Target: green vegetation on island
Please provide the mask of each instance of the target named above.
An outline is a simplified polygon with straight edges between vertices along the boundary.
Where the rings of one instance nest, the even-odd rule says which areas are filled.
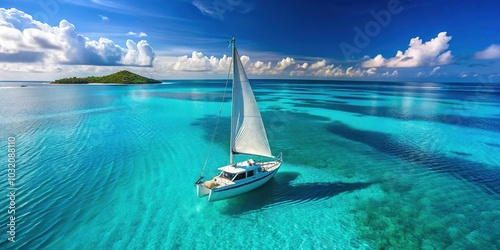
[[[125,84],[133,84],[156,83],[161,83],[161,81],[149,78],[144,77],[125,70],[116,73],[100,77],[92,76],[81,78],[74,77],[68,78],[64,78],[56,80],[51,83],[56,84],[79,84],[98,83],[102,83]]]

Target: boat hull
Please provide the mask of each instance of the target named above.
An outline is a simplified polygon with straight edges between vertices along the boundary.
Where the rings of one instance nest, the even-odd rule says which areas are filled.
[[[205,187],[200,183],[198,184],[196,184],[197,194],[197,196],[201,198],[202,197],[206,196],[210,194],[211,190]]]
[[[216,201],[225,199],[240,195],[244,193],[248,192],[261,186],[267,182],[274,177],[281,165],[281,161],[278,167],[271,171],[262,172],[259,176],[255,176],[255,178],[251,178],[242,182],[231,185],[225,186],[221,188],[208,189],[209,193],[208,201]],[[200,188],[206,188],[202,186]]]

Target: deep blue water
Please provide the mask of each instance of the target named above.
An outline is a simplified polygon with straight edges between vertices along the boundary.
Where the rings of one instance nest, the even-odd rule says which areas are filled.
[[[0,173],[0,222],[3,226],[0,249],[190,249],[212,247],[220,249],[246,248],[269,249],[374,249],[383,248],[406,249],[500,249],[500,243],[500,93],[500,85],[489,83],[396,83],[287,80],[251,80],[264,121],[273,153],[283,152],[284,164],[273,180],[255,191],[232,199],[211,203],[196,197],[193,183],[197,180],[207,153],[224,91],[225,80],[172,81],[157,85],[50,85],[39,82],[0,82],[0,162],[3,167]],[[230,97],[226,97],[222,115],[205,174],[211,175],[228,162]],[[14,187],[8,183],[8,138],[15,138],[16,166]],[[8,241],[10,217],[8,213],[10,186],[15,188],[15,243]]]

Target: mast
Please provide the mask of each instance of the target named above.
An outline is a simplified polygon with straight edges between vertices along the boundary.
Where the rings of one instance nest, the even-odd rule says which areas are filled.
[[[235,79],[236,78],[235,74],[236,70],[235,69],[236,65],[235,56],[235,39],[233,35],[231,40],[232,50],[232,69],[233,73],[232,86],[232,94],[233,92],[232,101],[231,121],[230,150],[230,165],[234,164],[233,163],[233,156],[234,140],[233,136],[234,136],[233,115],[233,111],[235,107],[234,93]]]

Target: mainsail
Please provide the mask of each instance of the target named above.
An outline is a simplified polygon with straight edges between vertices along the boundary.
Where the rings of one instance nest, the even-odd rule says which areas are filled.
[[[271,151],[261,116],[252,90],[233,40],[233,51],[232,55],[233,67],[232,113],[231,142],[231,149],[232,153],[249,154],[263,156],[272,157]]]

